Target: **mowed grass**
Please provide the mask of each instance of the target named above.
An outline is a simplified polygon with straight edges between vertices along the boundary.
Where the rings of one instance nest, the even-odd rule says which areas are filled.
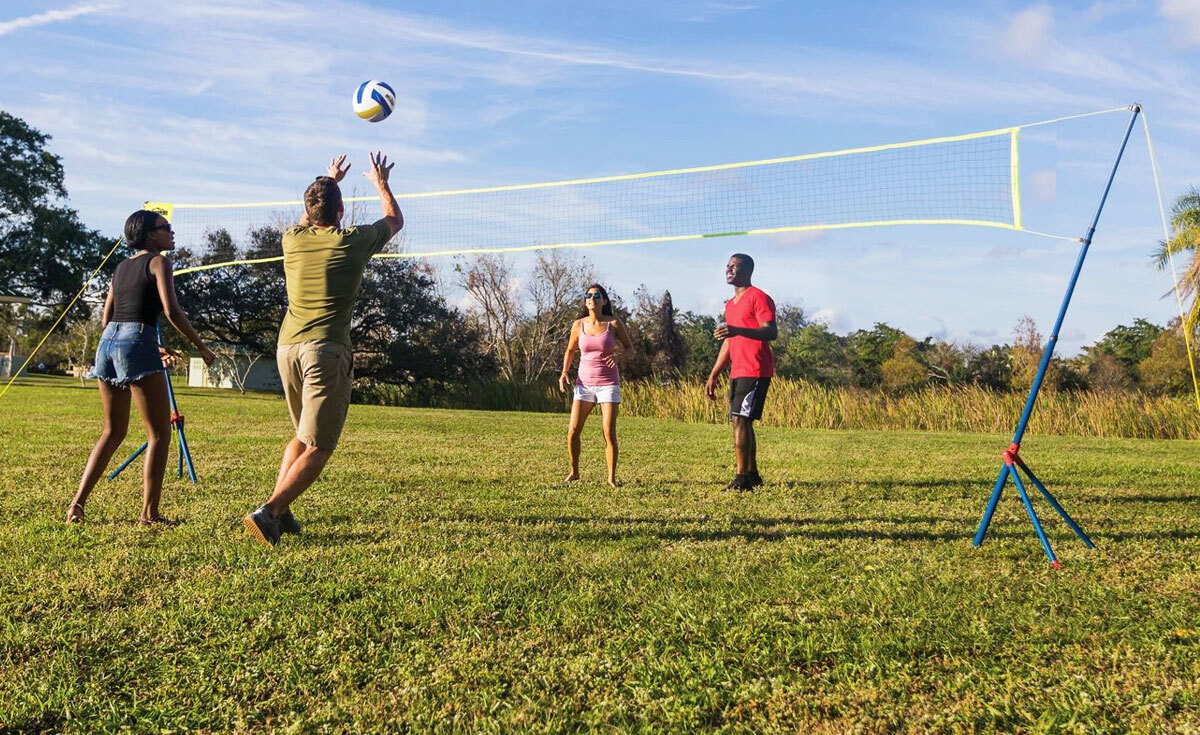
[[[140,480],[136,470],[96,489],[84,527],[64,527],[61,520],[100,421],[96,391],[54,382],[15,388],[0,404],[0,729],[4,732],[683,732],[1198,732],[1200,726],[1200,447],[1196,442],[1028,437],[1022,453],[1098,543],[1087,551],[1044,503],[1038,505],[1064,568],[1050,570],[1013,489],[1008,490],[983,548],[970,545],[1008,436],[934,433],[761,429],[758,449],[767,486],[750,495],[726,492],[732,455],[727,427],[638,418],[621,420],[623,487],[603,486],[603,451],[598,422],[586,428],[582,483],[563,487],[565,416],[353,406],[342,444],[323,479],[295,506],[305,534],[268,551],[249,541],[239,518],[266,498],[290,427],[281,399],[180,390],[201,482],[194,486],[169,477],[162,509],[183,524],[160,532],[135,526]],[[136,416],[121,457],[143,440]]]

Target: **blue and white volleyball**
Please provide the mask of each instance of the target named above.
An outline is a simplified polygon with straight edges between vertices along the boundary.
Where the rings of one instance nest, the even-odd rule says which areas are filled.
[[[387,118],[393,110],[395,105],[395,92],[389,85],[381,81],[372,79],[364,82],[358,87],[353,99],[353,107],[356,115],[361,118],[373,122],[379,122]]]

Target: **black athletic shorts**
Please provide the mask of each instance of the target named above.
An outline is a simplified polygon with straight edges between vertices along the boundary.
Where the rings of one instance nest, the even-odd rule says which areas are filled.
[[[742,377],[731,380],[730,407],[730,415],[743,417],[752,420],[757,420],[761,418],[765,400],[771,379],[767,377]]]

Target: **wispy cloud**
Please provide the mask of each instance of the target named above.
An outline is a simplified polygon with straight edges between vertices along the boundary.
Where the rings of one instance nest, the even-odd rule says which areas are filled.
[[[80,16],[98,13],[119,7],[120,3],[80,3],[64,9],[49,11],[6,21],[0,21],[0,36],[8,34],[22,29],[66,21]]]
[[[685,18],[686,22],[700,23],[709,22],[718,18],[734,14],[746,12],[757,9],[758,5],[750,3],[726,2],[708,2],[701,4],[695,13]]]
[[[1173,30],[1184,43],[1194,45],[1200,45],[1200,4],[1194,0],[1159,0],[1159,12],[1161,16],[1171,22]]]
[[[1013,16],[1003,34],[1003,45],[1010,54],[1017,57],[1028,59],[1039,57],[1049,49],[1051,40],[1050,32],[1053,21],[1053,9],[1046,5],[1038,4],[1020,11]]]

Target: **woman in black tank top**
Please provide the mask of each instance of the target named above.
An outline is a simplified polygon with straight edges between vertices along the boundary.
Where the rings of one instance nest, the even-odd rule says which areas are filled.
[[[157,331],[159,315],[165,313],[169,322],[195,345],[208,366],[216,359],[195,331],[176,300],[171,265],[161,253],[174,249],[172,228],[160,214],[140,209],[128,218],[124,227],[125,241],[136,253],[117,266],[103,310],[104,329],[90,376],[97,377],[104,414],[103,431],[89,457],[77,491],[68,509],[67,523],[82,522],[86,500],[124,438],[128,428],[131,398],[137,404],[147,431],[147,447],[143,475],[143,504],[139,522],[149,525],[168,522],[158,513],[170,435],[170,408],[163,357],[170,361],[176,356],[159,346]]]

